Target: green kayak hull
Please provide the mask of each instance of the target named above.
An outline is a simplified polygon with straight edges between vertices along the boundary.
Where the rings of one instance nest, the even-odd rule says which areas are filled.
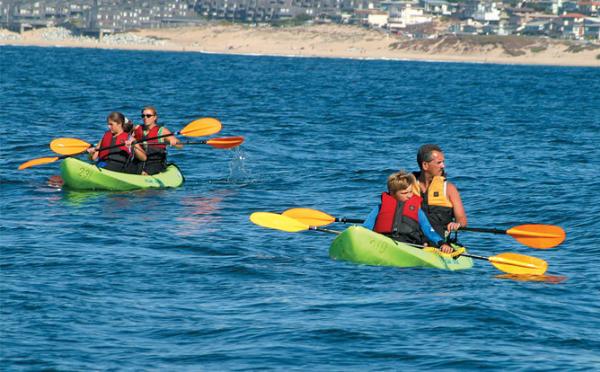
[[[350,261],[355,263],[382,266],[409,267],[420,267],[435,268],[452,271],[470,269],[474,265],[471,258],[462,256],[457,259],[443,257],[435,253],[430,252],[399,242],[360,226],[352,226],[347,229],[337,236],[330,247],[329,254],[331,258],[336,259]]]
[[[99,168],[95,165],[73,158],[66,158],[61,164],[61,176],[64,182],[66,188],[77,190],[97,190],[126,191],[140,189],[153,189],[178,187],[184,182],[184,178],[177,166],[173,164],[169,165],[166,171],[152,176],[136,175],[111,171]]]

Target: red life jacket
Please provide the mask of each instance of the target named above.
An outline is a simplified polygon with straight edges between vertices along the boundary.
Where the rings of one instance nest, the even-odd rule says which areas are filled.
[[[100,147],[108,147],[120,144],[124,144],[129,137],[128,133],[123,132],[117,136],[113,136],[112,132],[106,131],[100,143]],[[124,145],[115,148],[103,150],[99,151],[99,157],[102,161],[108,158],[110,154],[115,154],[123,151],[127,153],[127,155],[131,155],[130,149]]]
[[[379,212],[373,230],[379,233],[390,235],[397,240],[417,244],[421,244],[426,240],[420,227],[418,215],[422,200],[420,196],[414,195],[405,202],[399,202],[388,193],[384,192],[381,196],[381,203]]]
[[[164,142],[164,138],[155,138],[162,135],[162,127],[158,126],[155,126],[149,130],[145,130],[143,125],[138,125],[135,129],[134,136],[138,142],[145,142],[142,144],[148,155],[154,152],[164,152],[166,149],[166,145]],[[150,140],[145,140],[148,138],[154,138]]]

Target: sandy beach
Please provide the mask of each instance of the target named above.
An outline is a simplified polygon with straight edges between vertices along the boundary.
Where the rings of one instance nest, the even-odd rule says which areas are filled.
[[[0,29],[0,45],[17,45],[59,47],[70,47],[198,52],[230,54],[367,59],[384,59],[429,61],[575,66],[589,66],[600,67],[600,43],[579,43],[563,40],[509,36],[467,36],[445,35],[433,39],[411,40],[379,31],[344,25],[315,25],[277,28],[227,24],[210,24],[202,27],[140,30],[109,36],[100,41],[92,38],[72,36],[66,29],[38,29],[19,34]]]

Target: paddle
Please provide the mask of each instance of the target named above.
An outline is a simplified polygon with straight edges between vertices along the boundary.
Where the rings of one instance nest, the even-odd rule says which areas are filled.
[[[534,257],[513,253],[503,253],[495,256],[487,257],[463,253],[462,255],[468,257],[481,260],[485,260],[489,262],[501,271],[512,274],[527,275],[541,275],[545,273],[547,269],[547,265],[546,261]],[[289,232],[295,232],[311,230],[339,234],[339,231],[325,229],[315,226],[311,226],[304,223],[289,216],[266,212],[256,212],[251,214],[250,219],[254,224],[264,227]],[[423,248],[423,246],[410,244],[418,248]]]
[[[362,223],[365,221],[358,219],[336,218],[327,214],[327,213],[318,210],[307,208],[293,208],[287,210],[282,213],[282,215],[287,216],[312,226],[322,226],[330,224],[335,222],[350,223]]]
[[[67,155],[76,155],[80,153],[82,148],[86,149],[94,146],[93,145],[76,138],[59,138],[52,141],[50,145],[51,149],[58,154]],[[209,145],[215,148],[224,149],[232,148],[240,145],[245,139],[239,135],[234,137],[226,137],[214,138],[207,140],[192,142],[193,141],[179,142],[182,145],[189,145],[204,144]],[[135,141],[132,143],[140,143],[143,141]],[[156,138],[149,138],[146,140],[151,140]]]
[[[253,223],[263,227],[289,232],[296,232],[310,230],[339,234],[339,231],[325,229],[315,226],[310,226],[293,218],[287,216],[269,212],[255,212],[251,214],[250,219]]]
[[[190,137],[198,137],[210,135],[219,132],[222,126],[218,120],[213,118],[202,118],[194,121],[185,126],[183,129],[175,133],[148,138],[145,141],[163,138],[179,134]],[[76,138],[59,138],[51,141],[50,146],[51,150],[61,155],[76,155],[84,152],[93,145]],[[144,141],[136,141],[136,143],[141,143]],[[230,137],[234,139],[238,137]]]
[[[524,245],[534,248],[545,249],[554,247],[560,244],[564,241],[566,235],[564,230],[561,227],[553,225],[535,224],[523,224],[505,230],[488,228],[462,227],[458,230],[477,232],[509,235]]]
[[[78,139],[66,138],[64,142],[59,139],[52,141],[54,145],[51,142],[51,149],[56,152],[63,151],[64,155],[56,157],[46,157],[33,159],[21,164],[17,169],[22,170],[34,166],[52,163],[65,158],[85,153],[92,145]],[[203,118],[194,121],[185,126],[183,129],[175,133],[147,139],[147,140],[160,138],[178,134],[191,137],[195,137],[204,136],[216,133],[221,130],[221,124],[217,119],[209,118]],[[122,146],[122,144],[99,148],[99,151],[106,150]]]
[[[532,248],[536,248],[543,249],[555,247],[563,242],[565,238],[565,233],[563,229],[558,226],[553,225],[535,224],[526,224],[513,227],[507,230],[480,228],[463,227],[459,230],[487,233],[502,234],[506,234],[511,236],[521,243]],[[363,223],[365,220],[356,219],[336,218],[318,210],[306,208],[295,208],[284,211],[283,215],[294,218],[304,223],[314,226],[323,226],[334,222],[353,223]]]
[[[236,136],[232,137],[226,137],[214,138],[207,140],[193,142],[191,141],[180,142],[181,144],[186,145],[206,144],[216,148],[223,149],[228,149],[236,147],[240,145],[244,142],[244,137],[240,136]]]

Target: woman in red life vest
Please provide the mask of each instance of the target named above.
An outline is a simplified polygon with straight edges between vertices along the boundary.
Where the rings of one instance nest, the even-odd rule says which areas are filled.
[[[439,246],[443,253],[453,253],[452,247],[444,242],[441,236],[433,229],[421,207],[422,197],[413,194],[413,189],[416,183],[415,175],[401,171],[388,176],[388,191],[381,194],[381,203],[378,207],[374,208],[365,221],[364,226],[399,241],[420,245],[427,244]]]
[[[142,166],[142,172],[151,175],[159,173],[165,170],[167,166],[167,145],[174,146],[180,148],[182,146],[174,135],[167,136],[173,132],[157,123],[158,118],[156,109],[152,106],[145,106],[140,113],[144,124],[136,126],[134,134],[137,141],[142,143],[143,148],[147,155],[147,159]],[[145,140],[149,138],[155,139]],[[156,137],[162,137],[157,139]]]
[[[140,161],[144,161],[148,158],[139,143],[132,146],[134,139],[126,130],[131,131],[133,126],[131,122],[126,123],[126,120],[123,114],[118,112],[111,112],[107,118],[107,123],[109,128],[98,145],[87,150],[93,160],[98,160],[98,166],[105,169],[119,172],[130,173],[138,173],[138,166],[133,163],[134,158]],[[113,148],[98,151],[98,149],[114,146],[121,145]]]

